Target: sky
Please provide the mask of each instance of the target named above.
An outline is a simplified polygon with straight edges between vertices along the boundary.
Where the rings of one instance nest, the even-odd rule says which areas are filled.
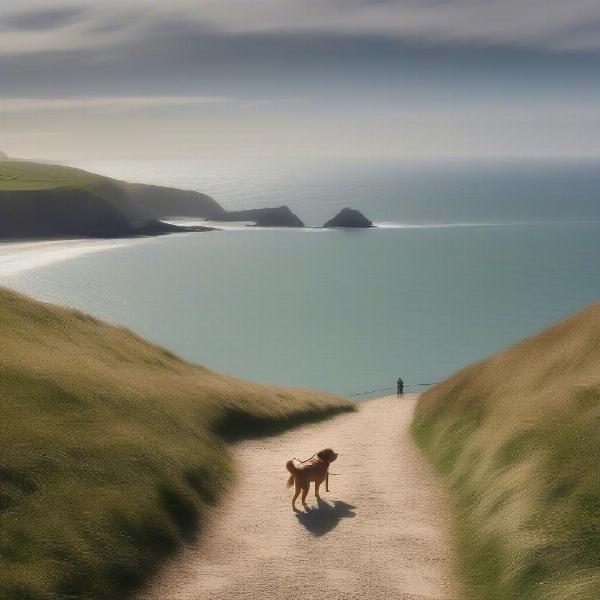
[[[269,0],[103,0],[0,0],[0,149],[15,157],[64,160],[128,158],[329,157],[467,158],[600,156],[600,0]]]

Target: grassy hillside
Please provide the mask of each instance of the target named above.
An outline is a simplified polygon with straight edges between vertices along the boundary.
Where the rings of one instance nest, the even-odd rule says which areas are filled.
[[[478,600],[595,600],[600,598],[600,303],[501,353],[461,371],[420,398],[413,425],[414,435],[448,479],[456,499],[457,532],[469,599]]]
[[[121,183],[74,168],[15,161],[2,161],[0,165],[0,235],[4,237],[104,236],[132,235],[154,221],[157,217],[131,199]]]
[[[210,218],[217,218],[226,212],[211,198],[199,193],[162,187],[122,182],[70,167],[8,160],[0,162],[0,236],[5,237],[120,236],[161,233],[172,231],[178,228],[160,224],[158,218],[169,215],[186,215]]]
[[[253,221],[262,226],[304,227],[303,223],[287,206],[227,212],[211,197],[195,191],[120,181],[70,167],[11,160],[4,160],[0,159],[0,238],[92,236],[113,237],[137,235],[151,235],[185,230],[185,228],[163,223],[158,219],[173,217],[192,217],[218,221]]]
[[[0,596],[3,600],[98,599],[119,599],[164,556],[195,535],[206,511],[232,475],[224,438],[256,435],[353,408],[351,403],[327,394],[244,382],[188,363],[121,328],[112,327],[86,315],[34,301],[0,287],[0,574]]]

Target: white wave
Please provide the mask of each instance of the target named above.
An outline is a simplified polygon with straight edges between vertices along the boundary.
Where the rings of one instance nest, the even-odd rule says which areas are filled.
[[[179,226],[197,226],[212,227],[223,230],[251,230],[256,229],[253,222],[228,222],[214,221],[203,219],[193,219],[181,217],[182,218],[162,219],[162,220],[167,223]]]
[[[526,225],[549,223],[553,221],[515,221],[513,222],[467,222],[445,223],[417,223],[381,222],[374,223],[378,228],[385,229],[439,229],[454,228],[477,227],[500,227]]]
[[[168,223],[181,226],[198,226],[213,227],[220,230],[229,231],[246,231],[250,232],[263,231],[277,231],[300,232],[306,232],[325,231],[325,228],[309,226],[303,227],[263,226],[257,226],[251,221],[246,221],[236,222],[228,221],[224,222],[220,221],[214,221],[199,219],[175,218],[177,219],[162,220]]]

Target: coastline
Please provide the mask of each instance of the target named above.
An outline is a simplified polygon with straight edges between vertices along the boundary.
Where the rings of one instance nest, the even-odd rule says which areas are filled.
[[[262,227],[250,226],[245,223],[207,222],[207,226],[197,225],[198,221],[190,219],[185,219],[190,225],[178,225],[174,220],[166,220],[167,224],[177,225],[180,230],[148,235],[141,234],[115,237],[44,237],[0,238],[0,278],[15,275],[19,273],[98,252],[130,246],[156,239],[177,235],[215,231],[280,231],[289,228],[277,227]],[[289,231],[324,231],[320,228],[290,228]]]
[[[96,252],[118,248],[163,236],[194,233],[201,233],[220,230],[216,227],[193,224],[187,225],[179,225],[165,221],[160,221],[168,227],[163,231],[152,233],[142,233],[127,235],[105,237],[101,236],[73,237],[52,236],[40,237],[10,237],[0,238],[0,277],[18,274],[18,273]]]
[[[0,278],[17,274],[26,271],[47,266],[51,264],[97,252],[119,248],[141,242],[149,238],[134,238],[97,239],[89,238],[43,239],[11,240],[12,241],[0,240]]]

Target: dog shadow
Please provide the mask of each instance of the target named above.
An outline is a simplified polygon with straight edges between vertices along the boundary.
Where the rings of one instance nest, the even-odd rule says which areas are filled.
[[[317,508],[313,507],[304,512],[296,512],[296,516],[299,522],[311,533],[316,536],[320,536],[324,535],[336,527],[343,518],[353,518],[357,515],[353,511],[356,507],[341,501],[336,500],[332,504],[320,498],[317,502]]]

